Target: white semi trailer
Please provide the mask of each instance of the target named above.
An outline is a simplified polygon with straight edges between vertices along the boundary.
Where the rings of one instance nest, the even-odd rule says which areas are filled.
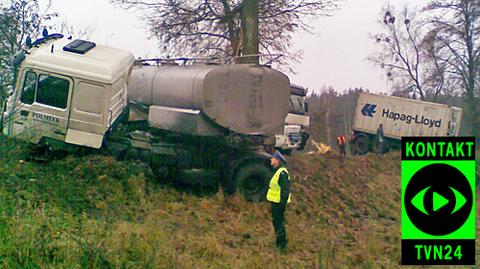
[[[7,99],[0,123],[5,135],[30,142],[41,147],[74,151],[80,148],[101,149],[122,159],[136,159],[148,163],[159,178],[171,178],[199,185],[211,185],[222,184],[224,191],[232,194],[238,187],[248,200],[260,200],[264,198],[271,174],[269,156],[262,149],[264,144],[283,128],[288,111],[290,84],[287,76],[267,66],[243,64],[188,64],[135,62],[132,54],[128,51],[100,45],[87,41],[66,39],[60,34],[52,34],[38,40],[16,55],[14,62],[17,80],[13,94]]]
[[[462,117],[462,109],[457,107],[411,99],[370,93],[361,93],[358,100],[355,113],[353,129],[356,138],[354,144],[356,153],[361,154],[365,154],[372,150],[376,150],[377,141],[376,136],[379,125],[383,123],[383,130],[387,146],[394,147],[398,146],[402,136],[458,136]]]

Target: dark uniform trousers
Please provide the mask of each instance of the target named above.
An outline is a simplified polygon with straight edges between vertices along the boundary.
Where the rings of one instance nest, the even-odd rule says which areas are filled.
[[[285,214],[286,204],[284,203],[277,203],[271,202],[271,210],[272,220],[275,232],[276,242],[276,246],[281,249],[285,249],[287,242],[286,238],[285,221]]]

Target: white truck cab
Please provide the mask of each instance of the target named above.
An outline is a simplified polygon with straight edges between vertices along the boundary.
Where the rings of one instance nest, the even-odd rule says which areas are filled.
[[[310,135],[306,131],[309,125],[308,106],[306,99],[307,89],[299,85],[291,84],[291,91],[289,108],[289,112],[285,120],[284,134],[275,135],[275,148],[287,153],[290,153],[294,149],[301,150],[302,151]]]
[[[45,138],[100,149],[105,134],[111,126],[124,110],[127,105],[127,84],[134,60],[133,55],[128,51],[100,45],[87,41],[66,39],[60,34],[52,34],[34,42],[31,47],[17,54],[14,60],[17,70],[17,79],[14,91],[8,99],[5,111],[3,115],[3,133],[8,136],[12,136],[36,144]]]

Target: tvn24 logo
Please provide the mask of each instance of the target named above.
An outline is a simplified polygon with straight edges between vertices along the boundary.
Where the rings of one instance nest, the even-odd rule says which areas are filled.
[[[430,128],[435,127],[440,128],[442,123],[442,119],[435,120],[422,115],[413,115],[395,112],[384,108],[381,113],[382,118],[386,118],[394,121],[401,121],[407,124],[411,124],[412,123],[425,125]],[[367,102],[361,110],[361,114],[366,117],[373,117],[376,112],[377,105],[373,104],[368,104]]]

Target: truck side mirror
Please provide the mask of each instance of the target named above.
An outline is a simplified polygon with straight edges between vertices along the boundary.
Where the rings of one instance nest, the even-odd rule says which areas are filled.
[[[305,106],[304,104],[305,108],[305,112],[308,113],[309,111],[309,103],[305,101]]]

